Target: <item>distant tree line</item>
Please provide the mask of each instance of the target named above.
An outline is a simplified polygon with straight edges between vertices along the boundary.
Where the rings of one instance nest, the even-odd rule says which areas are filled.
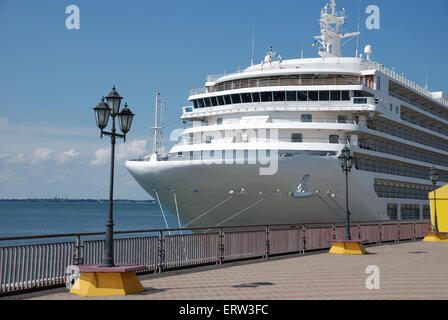
[[[0,202],[107,202],[110,200],[106,199],[72,199],[52,198],[30,198],[26,199],[0,199]],[[154,200],[137,200],[121,199],[117,199],[113,201],[116,203],[138,203],[155,204],[158,203]]]

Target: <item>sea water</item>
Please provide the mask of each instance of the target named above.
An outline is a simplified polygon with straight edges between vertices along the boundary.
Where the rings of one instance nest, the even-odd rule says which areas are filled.
[[[109,202],[30,202],[24,201],[22,202],[0,202],[0,237],[13,237],[52,234],[77,233],[104,232],[108,217],[109,207]],[[144,230],[153,229],[166,229],[166,224],[158,204],[149,203],[117,202],[114,205],[114,231]],[[176,216],[164,210],[168,226],[175,229],[179,226]]]

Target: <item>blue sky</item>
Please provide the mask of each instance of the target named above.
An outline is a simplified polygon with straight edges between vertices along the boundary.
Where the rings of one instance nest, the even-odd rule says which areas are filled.
[[[319,33],[318,17],[325,0],[164,1],[42,0],[38,1],[0,0],[0,198],[54,197],[85,198],[107,198],[109,166],[108,160],[110,144],[107,139],[100,140],[92,109],[114,84],[136,116],[126,144],[119,142],[116,175],[115,194],[117,198],[144,199],[148,197],[124,169],[124,159],[142,156],[151,150],[152,137],[149,129],[154,121],[154,98],[158,91],[168,107],[164,122],[169,131],[181,127],[181,107],[187,104],[189,88],[203,86],[206,75],[233,71],[249,66],[251,53],[252,16],[255,16],[255,62],[260,62],[271,45],[285,59],[298,58],[302,49],[306,57],[316,57],[317,49],[312,47],[313,37]],[[338,8],[346,7],[349,18],[346,25],[347,31],[357,31],[359,2],[361,9],[361,49],[367,44],[373,44],[375,60],[406,75],[410,79],[424,86],[426,71],[429,75],[429,90],[448,92],[446,54],[448,47],[446,40],[448,2],[444,0],[413,1],[355,0],[338,0]],[[378,5],[381,11],[381,30],[367,30],[364,23],[368,15],[364,13],[367,5]],[[80,10],[80,30],[67,30],[65,8],[76,4]],[[343,47],[343,55],[354,55],[356,40]]]

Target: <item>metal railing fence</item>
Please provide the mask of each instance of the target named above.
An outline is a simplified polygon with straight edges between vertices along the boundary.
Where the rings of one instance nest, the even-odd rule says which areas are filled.
[[[292,225],[265,225],[176,229],[162,229],[123,231],[115,231],[114,252],[116,263],[123,263],[143,265],[147,267],[149,272],[162,272],[166,270],[210,264],[220,264],[230,261],[255,258],[268,258],[273,255],[297,253],[302,254],[309,251],[327,249],[331,247],[331,240],[342,239],[345,231],[343,223],[309,223]],[[38,288],[47,288],[55,286],[62,286],[65,282],[65,269],[70,265],[102,263],[104,239],[92,239],[93,236],[103,236],[105,233],[80,233],[78,234],[67,234],[0,238],[0,242],[25,241],[40,239],[47,239],[48,243],[10,244],[0,247],[0,295],[15,293]],[[353,239],[360,240],[374,244],[393,241],[413,240],[424,237],[431,227],[429,220],[409,220],[407,221],[386,221],[360,222],[352,224],[351,231]],[[72,237],[71,241],[58,240]]]

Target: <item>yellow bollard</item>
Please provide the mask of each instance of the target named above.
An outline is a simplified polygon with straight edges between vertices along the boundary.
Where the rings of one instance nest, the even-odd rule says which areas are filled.
[[[144,266],[126,265],[119,265],[114,267],[108,268],[97,265],[82,265],[78,267],[81,274],[69,292],[75,294],[82,296],[116,296],[133,294],[144,291],[144,288],[137,277],[135,272],[148,269]]]
[[[443,232],[431,232],[427,234],[423,240],[425,242],[448,242],[448,240],[447,233]]]
[[[331,248],[329,252],[330,254],[351,255],[361,255],[368,254],[367,250],[363,247],[362,241],[353,240],[349,241],[345,240],[334,240]]]

